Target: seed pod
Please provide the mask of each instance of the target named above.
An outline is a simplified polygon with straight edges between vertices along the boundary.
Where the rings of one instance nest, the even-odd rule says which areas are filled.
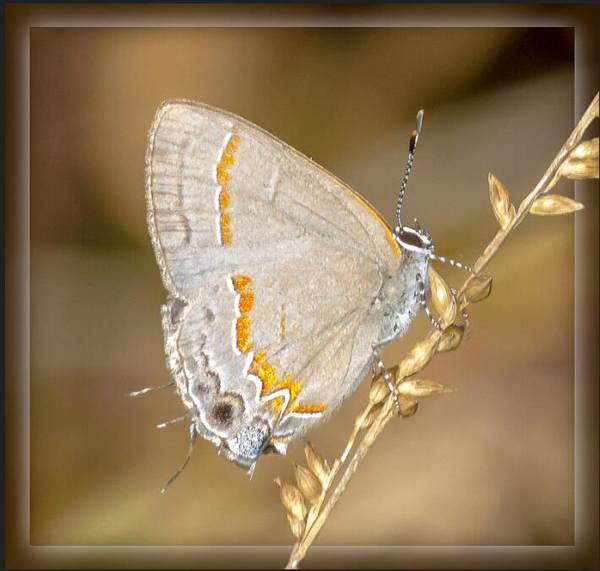
[[[380,403],[386,398],[389,393],[388,381],[386,381],[385,376],[387,375],[391,383],[393,384],[397,378],[398,372],[398,367],[397,365],[380,373],[376,376],[369,392],[369,403],[373,405]]]
[[[560,169],[560,174],[568,178],[577,179],[599,178],[599,137],[582,142],[571,152],[568,158],[563,164]]]
[[[509,193],[500,181],[491,173],[489,173],[488,177],[490,201],[492,206],[493,211],[502,229],[505,229],[516,216],[515,208],[511,203]]]
[[[387,384],[381,375],[372,385],[369,391],[369,404],[375,405],[381,402],[386,398],[389,393],[389,390]]]
[[[405,378],[414,374],[424,368],[431,358],[436,349],[440,339],[440,336],[431,336],[416,345],[400,364],[399,369],[399,378]]]
[[[543,216],[547,215],[559,215],[568,214],[584,208],[583,204],[564,196],[558,195],[545,195],[535,200],[530,209],[530,213]]]
[[[417,410],[418,406],[417,400],[412,397],[405,395],[400,394],[398,399],[400,407],[400,415],[403,417],[409,417],[415,414]]]
[[[308,467],[318,479],[322,486],[324,487],[329,477],[330,470],[326,462],[313,448],[310,443],[307,443],[305,447],[305,451]]]
[[[307,512],[302,495],[299,489],[293,485],[286,482],[281,482],[278,478],[274,481],[280,486],[280,495],[282,503],[288,512],[294,519],[303,520],[306,516]]]
[[[453,392],[453,389],[437,382],[424,379],[417,379],[415,380],[411,380],[405,381],[399,384],[397,389],[399,394],[415,397],[421,397],[434,396]]]
[[[381,410],[383,405],[379,404],[371,408],[368,412],[366,416],[361,415],[356,419],[356,423],[360,425],[356,428],[362,429],[366,429],[370,427],[375,419],[379,414]]]
[[[300,539],[303,535],[305,527],[305,520],[299,520],[294,518],[289,514],[287,515],[290,528],[292,533],[296,539]]]
[[[465,300],[469,303],[475,303],[484,300],[490,295],[492,288],[492,279],[491,277],[479,274],[479,275],[474,276],[470,279],[467,287],[464,293]]]
[[[308,469],[303,466],[295,465],[294,467],[296,480],[298,487],[306,499],[311,503],[315,503],[320,496],[322,488],[321,485],[315,475]]]
[[[450,351],[456,349],[460,344],[462,340],[464,333],[464,326],[460,325],[453,324],[445,329],[442,337],[437,347],[438,352]]]
[[[432,302],[435,309],[440,318],[440,324],[445,327],[453,323],[456,317],[457,307],[455,298],[445,280],[436,272],[432,266],[428,266],[428,271]]]

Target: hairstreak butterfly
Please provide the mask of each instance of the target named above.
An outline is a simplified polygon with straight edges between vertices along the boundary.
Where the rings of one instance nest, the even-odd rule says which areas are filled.
[[[146,192],[148,228],[168,300],[161,308],[167,367],[188,413],[182,418],[190,419],[191,449],[197,433],[214,443],[225,457],[252,472],[259,456],[270,451],[285,454],[289,442],[334,412],[341,402],[354,391],[371,366],[380,364],[377,350],[404,333],[421,306],[439,328],[427,307],[428,264],[435,256],[430,234],[418,225],[403,225],[400,219],[402,201],[422,123],[421,111],[410,140],[409,157],[397,205],[397,225],[393,231],[379,213],[362,197],[317,164],[262,129],[231,113],[188,100],[168,100],[159,107],[150,131],[146,157]]]

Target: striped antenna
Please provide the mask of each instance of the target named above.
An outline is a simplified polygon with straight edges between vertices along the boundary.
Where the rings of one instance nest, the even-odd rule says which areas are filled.
[[[416,128],[412,131],[409,144],[409,153],[404,175],[400,184],[400,188],[396,208],[397,232],[402,227],[401,214],[402,205],[409,177],[412,169],[416,148],[422,128],[424,111],[420,110],[417,115],[416,120]]]
[[[449,265],[453,267],[457,267],[470,273],[474,275],[477,274],[471,267],[467,265],[449,258],[442,256],[435,255],[434,253],[430,253],[429,257],[433,260],[437,260],[441,262]]]

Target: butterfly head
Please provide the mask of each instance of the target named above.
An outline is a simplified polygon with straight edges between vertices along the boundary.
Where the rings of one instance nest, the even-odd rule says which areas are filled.
[[[379,307],[381,311],[381,328],[379,336],[379,344],[387,343],[405,333],[421,305],[421,290],[428,288],[428,267],[433,255],[434,247],[430,234],[415,222],[414,226],[403,225],[395,228],[394,236],[402,251],[401,261],[396,272],[390,274],[382,287],[379,297]]]
[[[429,257],[433,253],[434,248],[431,236],[427,230],[421,228],[417,220],[415,219],[415,225],[411,226],[405,225],[396,227],[395,232],[395,236],[397,241],[404,251],[422,255]]]

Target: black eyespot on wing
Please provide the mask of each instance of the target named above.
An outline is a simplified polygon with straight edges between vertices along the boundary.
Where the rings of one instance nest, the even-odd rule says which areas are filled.
[[[210,411],[210,416],[212,421],[221,428],[225,428],[232,424],[232,422],[242,414],[244,408],[242,400],[238,395],[230,394],[226,394],[218,397]]]
[[[231,404],[227,402],[218,402],[213,408],[212,412],[213,416],[219,423],[224,424],[229,424],[233,417],[234,412]]]

